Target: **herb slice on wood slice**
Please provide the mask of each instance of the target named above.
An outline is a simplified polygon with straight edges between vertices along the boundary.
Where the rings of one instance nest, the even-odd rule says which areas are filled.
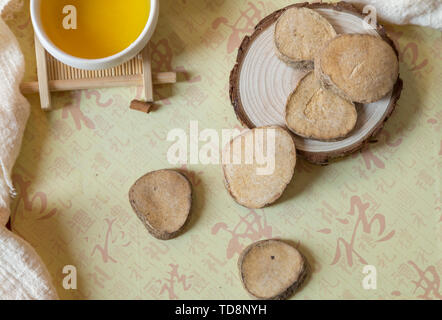
[[[155,237],[161,240],[168,240],[177,237],[183,230],[189,220],[190,216],[192,201],[192,186],[188,179],[182,174],[173,170],[161,170],[149,173],[138,180],[131,188],[129,192],[129,200],[134,211],[150,233]]]
[[[336,37],[327,44],[317,57],[315,63],[315,72],[317,77],[322,83],[324,87],[329,88],[347,100],[362,103],[367,103],[376,102],[391,92],[399,76],[399,63],[397,55],[392,46],[378,36],[363,34],[347,34]]]
[[[289,298],[295,293],[305,279],[307,272],[307,264],[302,254],[292,246],[282,240],[266,240],[255,243],[245,249],[241,255],[238,262],[240,277],[244,287],[251,296],[257,299],[270,300],[283,300]]]
[[[330,40],[336,36],[336,32],[331,24],[317,12],[311,9],[294,7],[287,10],[281,15],[276,23],[274,37],[275,41],[276,53],[281,60],[293,67],[304,69],[313,69],[314,59],[319,50]]]
[[[230,194],[236,202],[248,208],[256,209],[265,207],[273,203],[280,198],[287,186],[293,178],[296,161],[296,150],[293,138],[288,131],[279,127],[264,127],[247,131],[232,140],[223,150],[223,166],[225,185]],[[274,143],[273,149],[268,143]],[[267,158],[265,163],[261,157]],[[261,150],[257,154],[256,150]]]
[[[355,127],[357,120],[357,112],[354,104],[342,98],[330,90],[325,89],[320,86],[320,82],[316,79],[314,73],[310,71],[299,83],[297,87],[288,99],[286,107],[286,120],[288,128],[296,134],[303,137],[320,140],[332,140],[342,138],[348,135]]]

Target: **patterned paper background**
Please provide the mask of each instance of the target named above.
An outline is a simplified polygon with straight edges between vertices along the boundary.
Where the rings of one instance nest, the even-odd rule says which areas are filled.
[[[127,197],[127,190],[137,178],[149,171],[170,167],[165,155],[171,143],[166,141],[167,132],[174,128],[188,129],[189,120],[198,120],[200,128],[218,129],[239,127],[228,98],[228,79],[240,41],[262,17],[292,1],[272,0],[162,0],[159,24],[151,44],[154,55],[154,71],[176,70],[186,74],[177,85],[156,88],[156,98],[162,100],[161,108],[147,116],[128,109],[128,102],[141,92],[134,88],[87,91],[54,95],[55,112],[45,113],[40,110],[38,96],[30,96],[32,112],[24,140],[23,149],[12,176],[18,193],[13,203],[12,229],[33,244],[49,268],[61,297],[67,299],[248,299],[237,274],[237,257],[244,246],[260,239],[276,237],[292,240],[308,258],[313,270],[311,278],[295,298],[300,299],[344,298],[349,299],[441,299],[440,277],[442,273],[442,214],[441,210],[442,100],[442,32],[424,28],[389,26],[388,31],[398,45],[405,88],[397,109],[377,141],[362,152],[327,167],[317,167],[300,160],[293,180],[281,201],[268,209],[251,211],[237,205],[224,190],[220,166],[183,166],[190,173],[195,190],[194,215],[189,231],[179,238],[168,242],[157,241],[150,236],[131,210]],[[7,18],[18,38],[26,57],[26,80],[34,80],[36,76],[32,29],[27,0],[23,10]],[[78,270],[78,291],[65,291],[62,286],[62,267],[73,264]],[[364,264],[376,265],[378,276],[378,290],[366,291],[362,286]]]

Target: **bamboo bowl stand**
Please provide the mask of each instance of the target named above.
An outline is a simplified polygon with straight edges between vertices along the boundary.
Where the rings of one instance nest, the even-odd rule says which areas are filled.
[[[32,94],[39,93],[40,96],[41,108],[46,111],[51,111],[51,92],[120,87],[142,86],[145,102],[150,103],[154,103],[153,89],[153,85],[177,83],[177,76],[175,72],[170,72],[152,73],[151,55],[148,45],[136,56],[131,60],[116,67],[108,69],[91,71],[78,69],[65,65],[53,57],[44,49],[39,40],[35,36],[35,42],[36,60],[38,81],[28,82],[21,83],[20,89],[23,94]]]

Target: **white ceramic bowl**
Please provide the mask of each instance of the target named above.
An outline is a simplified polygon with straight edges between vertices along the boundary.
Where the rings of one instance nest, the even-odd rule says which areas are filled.
[[[75,57],[64,52],[55,46],[45,33],[41,22],[40,11],[40,3],[45,0],[31,0],[30,4],[31,18],[35,33],[44,48],[54,57],[58,60],[66,64],[75,68],[90,70],[104,69],[113,67],[121,64],[131,59],[141,51],[146,46],[153,34],[158,20],[159,10],[159,0],[150,0],[151,5],[150,14],[146,25],[140,36],[128,47],[124,50],[114,55],[105,58],[97,59],[86,59]]]

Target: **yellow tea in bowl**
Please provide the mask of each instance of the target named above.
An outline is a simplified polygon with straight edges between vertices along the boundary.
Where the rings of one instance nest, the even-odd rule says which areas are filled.
[[[40,9],[41,21],[45,33],[55,46],[66,53],[72,56],[85,59],[102,59],[116,54],[127,48],[140,36],[146,25],[150,12],[150,0],[42,0]]]

